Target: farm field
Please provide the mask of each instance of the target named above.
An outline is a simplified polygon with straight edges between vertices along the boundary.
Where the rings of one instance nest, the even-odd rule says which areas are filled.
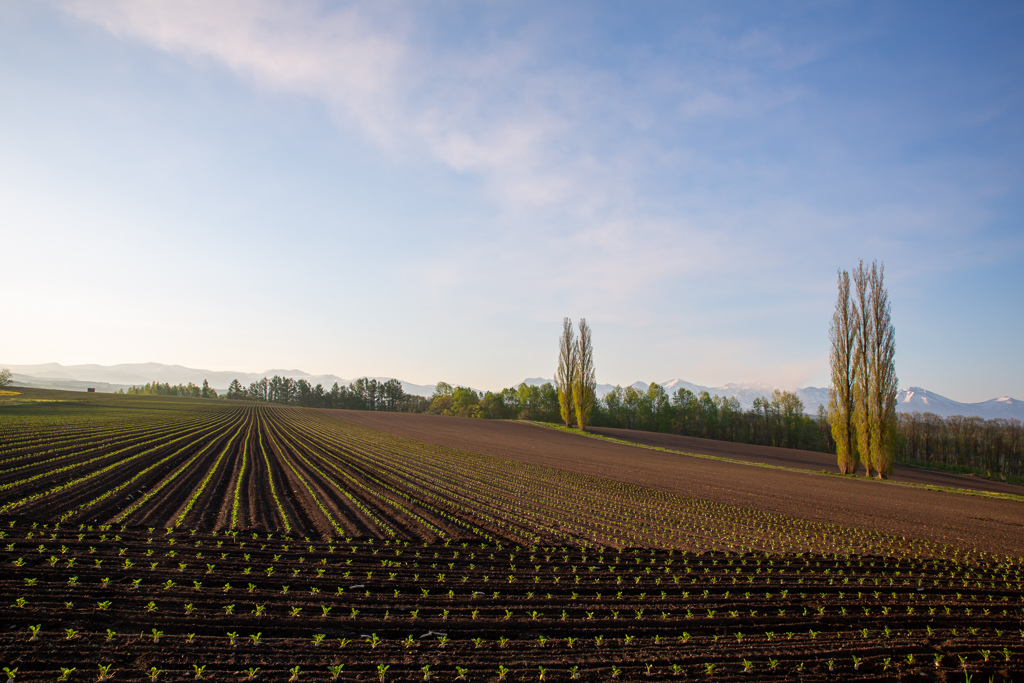
[[[992,551],[1024,555],[1024,508],[1019,501],[926,490],[921,488],[784,469],[772,469],[682,455],[592,439],[531,424],[463,418],[438,419],[434,416],[352,411],[324,411],[351,423],[448,447],[600,477],[680,495],[828,524],[841,523],[849,527]],[[972,483],[974,478],[958,477],[961,482]]]
[[[502,438],[470,449],[402,435],[416,420],[370,429],[347,414],[233,402],[26,392],[21,402],[0,402],[0,559],[7,570],[0,579],[0,664],[17,680],[77,681],[272,680],[426,681],[789,680],[1012,680],[1024,677],[1024,592],[1020,543],[1021,503],[821,476],[847,492],[894,491],[885,514],[919,512],[912,529],[978,516],[981,534],[910,534],[895,524],[858,527],[838,512],[825,522],[804,505],[752,505],[738,490],[731,500],[720,492],[748,485],[732,470],[812,476],[675,456],[524,425],[432,418],[438,429],[478,440],[473,423],[507,430]],[[641,474],[664,463],[664,482],[639,483],[608,464],[617,455]],[[720,468],[717,489],[705,481],[689,492],[679,481],[706,479],[711,466]],[[589,458],[605,476],[584,471]]]
[[[831,472],[836,470],[836,455],[813,451],[736,443],[662,433],[610,428],[593,428],[592,432],[613,438],[653,447],[702,454],[776,466],[818,471],[825,470]],[[1016,484],[967,475],[912,467],[896,464],[893,469],[891,481],[939,487],[950,487],[970,490],[1003,493],[1024,496],[1024,485]]]

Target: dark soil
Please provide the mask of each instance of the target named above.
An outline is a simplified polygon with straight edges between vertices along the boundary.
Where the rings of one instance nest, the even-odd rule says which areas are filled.
[[[853,534],[862,529],[1018,556],[1024,555],[1024,503],[929,489],[855,477],[824,476],[808,471],[769,468],[670,453],[604,441],[524,423],[414,414],[332,410],[324,412],[354,424],[424,442],[591,475],[692,497],[819,522],[848,526]]]
[[[617,439],[659,448],[701,454],[769,465],[817,471],[837,472],[836,456],[813,451],[754,445],[645,431],[607,428],[592,428],[588,431]],[[893,481],[943,487],[1002,493],[1024,496],[1024,486],[967,475],[896,465],[890,478]]]
[[[0,562],[8,569],[0,581],[0,665],[17,670],[16,681],[53,681],[67,668],[70,681],[96,681],[104,664],[112,681],[147,682],[155,666],[158,681],[195,680],[199,666],[202,680],[243,680],[254,667],[259,681],[285,681],[298,666],[298,681],[328,681],[330,665],[343,665],[339,681],[377,681],[380,666],[386,681],[423,681],[425,665],[436,681],[454,682],[461,666],[468,681],[498,681],[500,667],[508,668],[506,681],[536,681],[570,681],[574,668],[581,681],[713,680],[717,681],[932,680],[1020,680],[1024,673],[1021,565],[782,555],[672,552],[640,549],[606,550],[472,543],[430,545],[372,539],[339,539],[330,543],[243,533],[223,535],[112,527],[46,527],[21,520],[1,520]]]

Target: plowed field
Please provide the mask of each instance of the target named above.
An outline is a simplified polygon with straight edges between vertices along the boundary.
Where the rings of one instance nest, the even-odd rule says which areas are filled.
[[[858,478],[828,477],[811,472],[763,467],[694,457],[603,441],[523,423],[405,414],[350,411],[325,411],[347,422],[448,447],[468,450],[526,463],[562,469],[584,475],[602,477],[668,493],[819,522],[973,548],[1024,555],[1024,505],[1017,501],[965,495]],[[658,439],[660,446],[674,441]],[[971,482],[971,478],[959,477],[960,481]],[[770,452],[785,449],[759,449]]]
[[[860,527],[841,517],[847,507],[812,497],[821,510],[793,504],[784,490],[771,502],[764,493],[776,480],[734,479],[734,468],[771,476],[780,471],[688,458],[702,466],[681,471],[680,457],[521,425],[401,416],[380,432],[313,410],[204,401],[95,398],[68,403],[0,405],[0,563],[0,664],[15,681],[168,681],[191,680],[394,681],[904,680],[1010,680],[1024,678],[1024,595],[1019,540],[1003,528],[1020,521],[1021,503],[792,473],[811,481],[834,482],[842,492],[895,491],[890,509],[905,511],[930,504],[935,528],[949,528],[949,515],[992,515],[978,542],[968,533],[911,534],[896,524]],[[929,495],[906,507],[905,491]],[[922,511],[911,528],[928,531]],[[419,440],[400,435],[419,429]]]

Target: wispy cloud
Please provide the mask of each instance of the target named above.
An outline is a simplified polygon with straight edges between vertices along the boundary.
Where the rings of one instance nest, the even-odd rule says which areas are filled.
[[[159,0],[67,0],[64,9],[121,37],[137,40],[167,52],[224,67],[264,88],[312,97],[330,107],[342,125],[350,126],[396,157],[426,157],[452,171],[478,175],[496,200],[509,209],[556,206],[567,216],[579,218],[636,215],[638,186],[660,161],[676,165],[682,156],[691,167],[712,162],[685,150],[686,127],[699,119],[748,116],[791,100],[794,91],[769,89],[749,67],[714,60],[696,61],[681,68],[641,53],[628,56],[635,63],[628,74],[553,61],[530,34],[497,36],[469,46],[449,47],[426,29],[425,15],[405,4],[379,3],[351,5],[327,10],[309,3],[163,1]],[[741,53],[778,55],[786,50],[763,33],[740,38]],[[724,40],[717,36],[704,35],[703,42]]]

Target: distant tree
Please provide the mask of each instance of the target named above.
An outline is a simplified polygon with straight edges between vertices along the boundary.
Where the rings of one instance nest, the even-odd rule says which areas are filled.
[[[506,391],[498,392],[487,391],[480,400],[479,405],[482,417],[494,419],[507,419],[512,416],[510,408],[506,403]]]
[[[0,387],[9,386],[12,382],[12,374],[10,370],[6,368],[2,368],[4,369],[0,369]]]
[[[459,387],[454,390],[451,409],[452,414],[464,417],[481,417],[481,412],[479,404],[480,398],[479,394],[475,391],[466,387]]]
[[[603,400],[605,421],[608,426],[619,427],[623,425],[626,419],[626,409],[624,405],[624,390],[620,385],[616,385],[611,391],[606,394]]]
[[[237,399],[244,398],[245,390],[237,378],[230,383],[226,397],[230,399]]]
[[[528,385],[524,382],[517,387],[516,394],[516,403],[518,406],[518,411],[517,415],[519,419],[528,420],[538,420],[541,410],[540,387]]]
[[[576,384],[576,377],[578,370],[578,356],[571,319],[566,316],[563,320],[563,329],[559,344],[559,356],[555,379],[561,418],[566,427],[570,427],[575,419],[575,409],[573,401],[574,388]]]
[[[640,428],[649,431],[665,431],[669,428],[671,420],[671,406],[669,396],[663,387],[656,382],[652,382],[645,393],[640,396],[641,421]]]
[[[452,395],[435,395],[430,406],[426,412],[431,414],[444,415],[451,415],[454,401]]]
[[[591,331],[584,318],[579,323],[579,335],[577,343],[577,368],[576,380],[574,384],[573,399],[577,425],[582,430],[586,430],[592,408],[596,399],[596,376],[594,364]]]
[[[799,439],[803,420],[804,405],[797,395],[791,392],[778,389],[774,389],[772,396],[772,402],[780,421],[780,445],[790,448],[795,448]]]
[[[301,378],[295,383],[296,391],[294,397],[295,401],[299,406],[306,407],[314,407],[314,399],[313,388],[306,379]],[[288,402],[287,398],[293,398],[286,395],[285,402]]]
[[[692,435],[693,425],[693,416],[697,403],[697,398],[694,393],[685,387],[681,387],[672,395],[672,403],[676,411],[676,420],[675,431],[684,435]]]
[[[391,379],[380,385],[382,396],[382,402],[385,410],[390,411],[397,411],[404,400],[406,395],[400,381],[396,379]]]
[[[857,311],[850,296],[850,275],[844,270],[838,273],[838,296],[830,330],[831,351],[830,355],[831,385],[829,400],[828,417],[832,437],[835,442],[839,471],[844,474],[855,474],[859,467],[854,416],[854,401],[857,333],[861,330],[857,318]]]
[[[435,389],[432,398],[435,398],[439,396],[453,396],[454,390],[452,386],[446,382],[441,381],[436,384]]]

